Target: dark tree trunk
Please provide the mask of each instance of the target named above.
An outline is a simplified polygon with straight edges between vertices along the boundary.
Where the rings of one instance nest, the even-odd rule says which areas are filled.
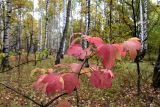
[[[67,32],[69,24],[70,11],[71,7],[71,0],[68,0],[67,12],[66,21],[65,27],[63,31],[63,35],[61,39],[59,49],[57,53],[55,64],[59,64],[60,62],[61,57],[64,45],[67,34]]]
[[[159,54],[155,65],[153,77],[153,86],[156,88],[160,88],[160,47],[159,49]]]
[[[137,66],[137,95],[139,96],[141,92],[141,74],[139,60],[139,51],[138,54],[136,57],[135,62]],[[136,5],[135,7],[135,5],[134,0],[132,0],[131,3],[132,12],[133,22],[133,29],[134,27],[133,35],[131,36],[135,37],[139,36],[137,34],[137,27],[136,22],[137,24],[137,18],[135,10]]]
[[[135,11],[134,0],[132,0],[131,6],[132,10],[132,13],[133,17],[132,15],[133,19],[133,26],[134,28],[133,37],[137,37],[137,32],[136,19],[136,15]]]

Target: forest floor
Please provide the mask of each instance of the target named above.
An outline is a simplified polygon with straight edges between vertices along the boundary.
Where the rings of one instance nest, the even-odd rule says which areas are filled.
[[[112,88],[103,90],[96,89],[92,87],[89,85],[87,76],[84,75],[80,76],[81,80],[81,86],[78,92],[80,100],[80,107],[160,107],[160,90],[154,90],[154,89],[151,85],[154,66],[151,62],[155,62],[155,58],[152,59],[154,60],[148,61],[145,57],[144,61],[140,62],[141,78],[141,93],[138,97],[137,94],[137,75],[136,64],[126,59],[122,61],[118,61],[115,66],[113,70],[115,76],[113,80],[113,84]],[[38,62],[37,63],[36,67],[33,62],[20,66],[19,68],[17,67],[9,71],[4,73],[0,73],[0,82],[2,82],[12,88],[30,97],[31,97],[38,102],[43,102],[44,104],[48,102],[51,99],[57,95],[49,96],[47,96],[43,93],[38,92],[33,88],[33,84],[36,80],[35,76],[31,77],[31,71],[36,68],[42,68],[47,69],[53,67],[54,63],[54,58],[50,56],[49,55],[49,59]],[[0,107],[39,107],[30,101],[19,95],[7,88],[2,85],[0,85]],[[65,99],[69,100],[73,106],[76,106],[76,101],[75,94],[74,92],[68,96],[64,96]],[[73,63],[74,60],[70,57],[66,56],[62,62],[63,63]],[[49,107],[51,107],[57,103],[58,102],[53,102],[53,104]],[[93,62],[95,61],[89,61],[91,62],[89,63]],[[14,66],[14,64],[16,63],[12,62]]]

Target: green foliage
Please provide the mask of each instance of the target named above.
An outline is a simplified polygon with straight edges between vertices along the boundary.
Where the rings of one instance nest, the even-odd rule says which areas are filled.
[[[47,57],[49,55],[49,51],[46,49],[45,49],[40,52],[36,52],[37,57],[38,55],[37,59],[42,59],[43,57]]]
[[[149,51],[153,53],[157,53],[158,51],[158,49],[160,45],[160,25],[159,27],[160,23],[160,7],[153,4],[150,5],[149,16],[149,21],[148,28],[149,26],[148,35]]]

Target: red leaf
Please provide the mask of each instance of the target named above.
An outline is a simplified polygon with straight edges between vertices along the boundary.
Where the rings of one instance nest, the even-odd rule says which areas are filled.
[[[141,44],[138,40],[140,39],[133,38],[129,39],[129,40],[124,42],[123,45],[125,50],[128,51],[129,51],[130,56],[133,61],[136,57],[137,55],[137,50],[140,50],[141,48]]]
[[[105,44],[99,48],[98,51],[98,55],[101,59],[102,57],[103,63],[106,69],[111,69],[113,67],[115,60],[117,56],[118,51],[117,51],[116,47],[110,44]]]
[[[125,57],[126,55],[126,51],[124,49],[123,44],[113,44],[117,49],[118,50],[118,54],[122,57]]]
[[[84,59],[85,57],[84,53],[85,53],[80,44],[73,44],[68,48],[67,53],[67,54],[81,59]]]
[[[68,93],[72,93],[75,88],[79,89],[78,88],[80,87],[80,83],[78,77],[77,78],[76,74],[72,73],[65,73],[67,74],[63,74],[62,77],[64,81],[64,91]]]
[[[40,76],[40,77],[36,83],[35,82],[35,86],[36,90],[41,90],[39,89],[43,87],[45,92],[49,95],[53,93],[59,92],[62,91],[63,87],[63,81],[61,77],[59,75],[55,74],[47,74],[49,75],[44,75]]]
[[[72,71],[72,72],[77,73],[79,73],[82,65],[77,63],[73,63],[69,65]]]
[[[110,88],[112,85],[112,80],[113,74],[110,70],[104,69],[102,71],[98,70],[93,71],[93,72],[90,77],[90,84],[95,87],[98,88],[103,89]]]
[[[104,43],[102,39],[98,37],[93,37],[85,35],[84,34],[84,39],[86,39],[89,43],[93,43],[97,48],[101,46],[102,44],[103,46],[103,42]]]
[[[57,107],[71,107],[71,104],[66,100],[62,100],[57,103],[59,104],[55,106]]]
[[[44,83],[42,82],[45,77],[46,77],[46,74],[42,75],[39,77],[39,78],[34,84],[35,89],[38,91],[44,86]]]

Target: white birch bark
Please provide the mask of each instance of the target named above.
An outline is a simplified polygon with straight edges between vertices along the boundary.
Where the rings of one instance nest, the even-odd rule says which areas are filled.
[[[23,37],[22,32],[22,16],[21,9],[19,9],[19,49],[22,49],[22,37],[23,39],[22,35]]]
[[[142,45],[142,51],[143,49],[144,45],[143,47],[144,35],[144,28],[143,24],[144,26],[143,19],[143,14],[142,1],[140,0],[140,37]]]
[[[40,17],[39,22],[39,31],[38,29],[39,33],[39,46],[38,51],[40,52],[42,49],[42,19]]]
[[[63,30],[64,30],[66,23],[66,0],[64,0],[63,3],[64,3],[63,6],[64,7],[63,10]],[[66,38],[65,38],[62,52],[62,57],[64,55],[66,46]]]
[[[7,9],[6,22],[4,23],[6,23],[4,32],[4,36],[3,40],[4,38],[3,43],[3,53],[5,53],[5,58],[3,62],[3,65],[6,66],[7,66],[9,62],[8,63],[9,51],[9,38],[10,26],[10,22],[11,8],[11,0],[8,0],[6,1]]]
[[[148,45],[147,42],[148,34],[147,36],[147,32],[148,18],[148,12],[147,14],[148,10],[148,0],[144,0],[144,43],[143,41],[144,45],[144,49],[147,49]]]
[[[69,46],[71,42],[72,42],[73,32],[73,12],[74,8],[73,10],[74,5],[73,7],[74,4],[74,0],[71,6],[71,14],[70,23],[71,27],[70,25],[71,30],[70,28],[71,32],[69,40]]]
[[[44,45],[44,49],[48,48],[47,47],[48,35],[48,6],[49,0],[46,0],[46,17],[45,30],[45,34]]]
[[[87,13],[85,17],[86,27],[85,31],[85,35],[89,35],[90,31],[90,0],[87,0],[86,3]],[[83,43],[84,47],[82,48],[87,48],[87,43],[88,45],[87,41],[84,41],[84,45]]]

